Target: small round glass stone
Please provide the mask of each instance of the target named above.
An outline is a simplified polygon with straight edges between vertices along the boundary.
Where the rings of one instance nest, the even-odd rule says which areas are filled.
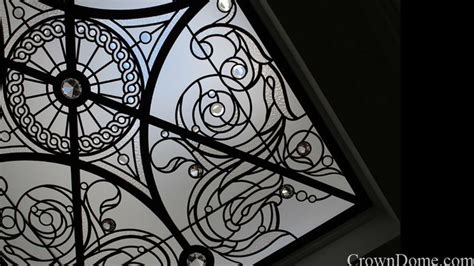
[[[231,9],[233,5],[232,0],[218,0],[218,7],[220,11],[225,12],[229,12]]]
[[[14,17],[18,19],[20,19],[24,17],[25,13],[23,9],[18,7],[16,8],[14,8],[13,13]]]
[[[308,142],[302,141],[304,142],[299,143],[297,147],[297,153],[301,156],[308,156],[306,155],[310,154],[312,148],[310,144]]]
[[[313,203],[317,201],[317,197],[315,195],[311,195],[308,199],[309,202],[312,203]]]
[[[103,230],[106,232],[113,232],[115,230],[116,226],[116,224],[114,220],[109,218],[103,220],[101,225]]]
[[[61,89],[63,96],[67,98],[68,99],[75,99],[79,97],[82,93],[82,87],[78,80],[71,78],[67,78],[69,79],[65,79],[62,83]]]
[[[202,167],[201,166],[197,164],[194,164],[190,166],[189,171],[189,175],[193,178],[198,178],[202,177],[203,173],[204,172]]]
[[[206,257],[202,254],[197,252],[190,254],[187,259],[187,265],[190,266],[206,266],[207,262],[207,261]]]
[[[232,73],[233,77],[237,79],[241,79],[245,77],[247,73],[247,72],[246,68],[242,65],[237,65],[232,68]]]
[[[216,96],[216,92],[214,90],[210,90],[208,93],[208,95],[210,98],[214,98]]]
[[[223,104],[219,102],[212,104],[211,109],[211,114],[216,117],[220,117],[224,114],[225,110],[225,108]]]
[[[293,186],[286,184],[281,187],[279,193],[282,198],[287,199],[291,198],[294,194],[295,191],[294,190]]]
[[[140,39],[142,43],[147,44],[151,42],[152,38],[151,34],[150,33],[145,31],[140,34]]]
[[[325,156],[323,159],[323,165],[327,167],[331,166],[332,165],[334,161],[332,157],[330,156]]]
[[[125,165],[128,164],[129,160],[129,157],[127,155],[123,154],[118,157],[118,161],[121,165]]]
[[[0,142],[6,142],[10,141],[11,137],[10,133],[5,131],[1,132],[0,133]],[[0,115],[0,119],[2,118]]]

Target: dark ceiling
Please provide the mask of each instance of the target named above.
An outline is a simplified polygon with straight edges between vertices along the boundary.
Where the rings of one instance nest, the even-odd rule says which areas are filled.
[[[400,72],[399,1],[354,0],[326,0],[306,1],[300,4],[290,1],[268,0],[270,5],[320,86],[381,188],[397,214],[400,218]],[[400,241],[398,237],[369,255],[393,255],[400,250]]]

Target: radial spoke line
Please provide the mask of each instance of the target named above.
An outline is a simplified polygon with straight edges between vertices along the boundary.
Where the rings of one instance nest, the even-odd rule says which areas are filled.
[[[83,123],[80,115],[78,115],[78,121],[79,123],[82,136],[85,136],[86,135],[85,132]]]
[[[76,59],[79,60],[81,48],[81,40],[82,39],[78,38],[77,46]]]
[[[58,101],[57,99],[55,100],[52,102],[51,102],[35,113],[34,116],[36,116],[43,112],[50,107],[54,105],[54,103]]]
[[[65,57],[66,59],[66,51],[65,46],[63,40],[64,39],[59,39],[58,41],[60,44],[64,59]]]
[[[105,93],[100,93],[100,95],[107,96],[105,97],[117,99],[122,101],[123,100],[122,97],[118,96]]]
[[[64,134],[67,138],[69,135],[69,121],[67,121],[66,124],[65,130],[65,134]]]
[[[35,79],[36,78],[24,77],[23,80],[26,81],[27,81],[40,84],[44,85],[48,85],[43,82],[43,81]]]
[[[115,61],[111,60],[93,73],[86,78],[89,79],[93,76],[96,75],[108,66],[114,62]],[[95,84],[91,84],[92,87]]]
[[[45,92],[47,93],[43,93],[29,96],[25,97],[25,99],[28,99],[26,100],[36,98],[49,95],[54,93],[52,92]]]
[[[214,149],[225,153],[268,170],[282,175],[296,182],[301,183],[353,203],[357,202],[358,198],[359,197],[339,189],[317,180],[316,180],[292,170],[272,163],[259,157],[252,155],[237,149],[216,141],[211,138],[200,135],[183,128],[164,120],[145,114],[140,113],[139,110],[126,106],[104,97],[93,93],[90,97],[92,101],[96,102],[125,114],[126,114],[139,119],[144,122],[169,131],[184,138],[192,140]]]
[[[42,48],[42,49],[45,53],[54,66],[57,66],[58,65],[49,52],[48,49],[45,48],[45,46],[40,47]]]
[[[41,72],[46,73],[48,73],[48,71],[43,67],[37,63],[33,61],[28,62],[30,63],[34,66],[38,68]]]
[[[84,69],[82,73],[83,73],[88,69],[91,62],[95,56],[98,51],[100,47],[100,46],[97,45],[93,52],[90,56],[87,62],[84,67]]]
[[[89,114],[93,120],[96,124],[98,128],[98,130],[101,130],[102,126],[101,128],[101,125],[92,112],[88,109],[86,109]]]
[[[50,130],[52,126],[56,120],[61,111],[63,107],[63,104],[57,111],[53,118],[52,118],[50,123],[47,128],[47,130]]]
[[[72,193],[73,199],[73,209],[74,219],[73,219],[75,239],[76,265],[84,265],[84,256],[82,215],[82,209],[81,188],[80,186],[81,182],[80,177],[79,152],[79,144],[78,135],[79,131],[78,126],[78,115],[76,107],[70,107],[69,110],[68,120],[70,124],[70,138],[71,170]]]
[[[52,84],[55,82],[55,78],[49,74],[40,71],[36,69],[30,67],[23,63],[16,62],[9,60],[5,60],[6,66],[7,67],[37,79],[47,84]]]
[[[110,110],[100,104],[96,104],[96,105],[108,113],[109,113],[113,118],[115,114]]]
[[[74,0],[66,0],[65,7],[65,29],[66,51],[66,58],[67,68],[70,72],[76,70],[76,65],[77,61],[76,54],[75,27],[74,14],[73,16],[74,8]]]
[[[110,83],[116,82],[121,80],[121,78],[117,78],[113,79],[104,81],[101,81],[97,83],[92,84],[89,86],[102,85]]]

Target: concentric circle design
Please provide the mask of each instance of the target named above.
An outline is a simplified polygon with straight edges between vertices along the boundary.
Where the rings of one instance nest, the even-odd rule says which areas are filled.
[[[73,214],[67,211],[67,206],[72,205],[72,200],[70,194],[66,189],[56,186],[51,186],[47,187],[40,187],[32,189],[23,195],[18,204],[18,210],[26,210],[22,218],[18,212],[15,218],[20,219],[25,218],[28,223],[28,227],[36,232],[36,235],[24,234],[28,241],[39,246],[45,246],[49,248],[61,251],[61,254],[66,254],[74,248],[73,219]]]
[[[77,71],[73,72],[67,69],[65,50],[61,56],[45,50],[49,43],[58,42],[63,43],[65,38],[64,18],[54,18],[44,22],[28,31],[14,46],[10,54],[10,60],[35,68],[54,79],[53,84],[47,84],[19,71],[11,70],[7,73],[7,86],[4,92],[9,104],[8,108],[14,121],[23,133],[33,142],[44,149],[57,153],[69,153],[70,146],[68,116],[70,107],[76,107],[78,113],[80,154],[87,155],[97,153],[115,143],[123,137],[134,121],[130,116],[114,112],[88,99],[82,90],[80,95],[67,99],[64,94],[63,82],[69,78],[80,79],[83,91],[86,83],[88,92],[102,95],[129,107],[135,108],[139,106],[142,85],[141,74],[138,67],[136,58],[129,52],[130,48],[115,35],[113,31],[95,22],[84,20],[76,21],[75,26],[77,49]],[[56,65],[50,67],[41,65],[40,61],[45,54],[51,57],[50,61],[55,61]],[[91,47],[95,47],[95,53],[81,56],[81,52],[85,53]],[[51,112],[55,113],[54,117],[44,115]]]
[[[0,100],[0,168],[6,169],[0,178],[0,211],[0,259],[10,264],[119,265],[211,265],[271,264],[274,255],[282,254],[319,229],[339,225],[336,216],[353,208],[364,209],[366,197],[345,177],[347,162],[340,160],[341,152],[326,145],[318,126],[305,111],[298,98],[304,97],[291,89],[293,79],[285,79],[289,66],[280,68],[285,61],[275,60],[269,53],[275,51],[260,38],[263,27],[253,27],[240,0],[184,1],[168,1],[166,5],[134,10],[108,10],[84,6],[76,1],[44,1],[40,5],[34,1],[6,1],[0,4],[6,11],[1,14],[0,43],[3,67]],[[111,0],[116,5],[123,0]]]

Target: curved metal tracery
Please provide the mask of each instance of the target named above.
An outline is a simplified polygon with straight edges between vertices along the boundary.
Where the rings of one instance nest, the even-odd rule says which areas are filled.
[[[324,125],[315,123],[298,101],[296,85],[275,61],[270,41],[252,18],[249,1],[163,1],[161,5],[133,10],[106,9],[80,5],[70,1],[9,1],[2,3],[1,37],[2,83],[0,130],[0,261],[23,264],[91,264],[110,265],[132,263],[172,265],[191,265],[195,259],[208,265],[253,264],[285,252],[288,245],[328,224],[337,225],[340,216],[360,209],[365,200],[345,162],[330,139],[323,138]],[[69,80],[78,81],[74,97],[68,97]]]

